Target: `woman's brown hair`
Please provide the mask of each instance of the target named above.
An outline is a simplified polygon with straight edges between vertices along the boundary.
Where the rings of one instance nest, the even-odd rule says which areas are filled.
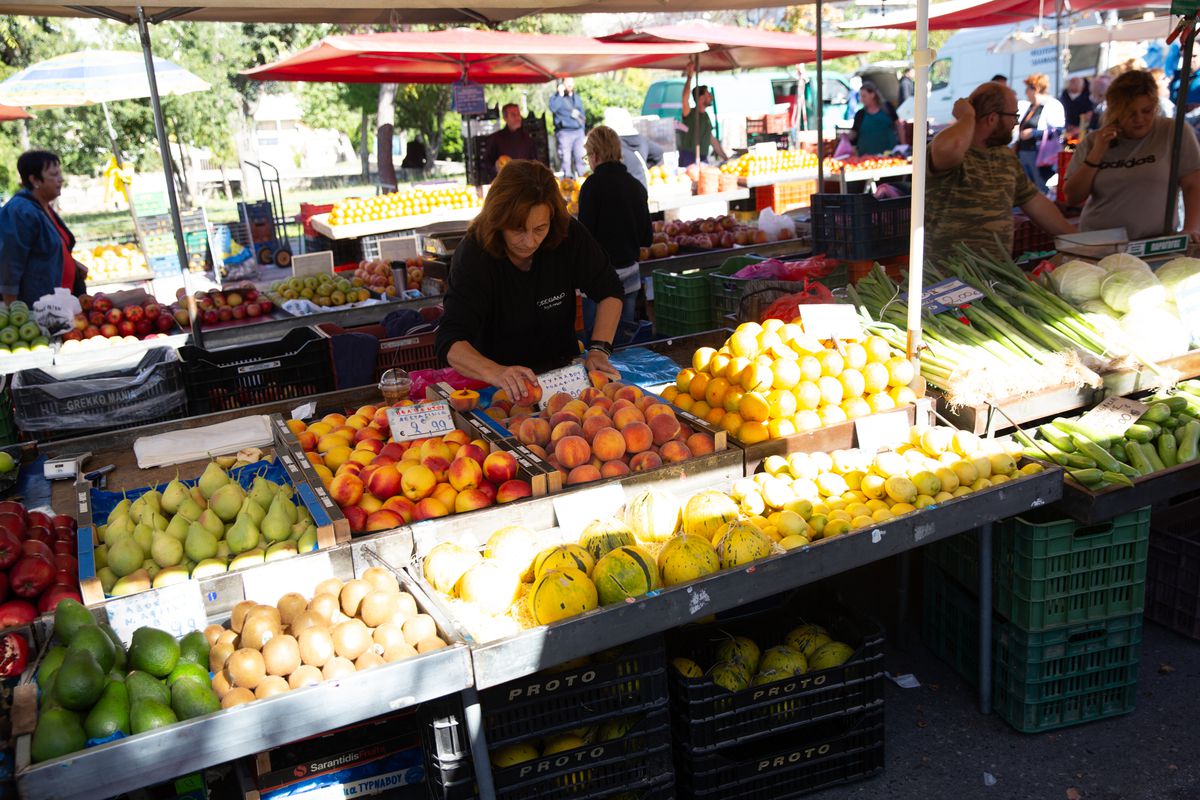
[[[1158,83],[1150,72],[1139,70],[1131,70],[1121,74],[1111,82],[1105,95],[1104,124],[1118,124],[1127,117],[1134,102],[1144,97],[1153,99],[1158,104]]]
[[[522,229],[533,206],[544,204],[550,208],[550,227],[541,247],[552,249],[566,239],[570,217],[555,176],[543,163],[529,160],[512,160],[500,169],[497,177],[488,190],[482,209],[469,226],[468,231],[489,254],[497,258],[503,258],[506,252],[503,231]]]
[[[1033,73],[1026,78],[1024,82],[1025,86],[1032,88],[1039,94],[1043,94],[1049,89],[1049,79],[1047,75],[1043,73]]]

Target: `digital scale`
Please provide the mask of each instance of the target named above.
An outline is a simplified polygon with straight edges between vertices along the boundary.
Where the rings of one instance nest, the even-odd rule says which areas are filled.
[[[53,459],[47,459],[43,469],[44,477],[48,480],[62,480],[73,479],[79,474],[83,464],[92,454],[88,452],[75,456]],[[82,476],[89,481],[93,481],[104,476],[115,469],[115,464],[110,464],[86,473]]]

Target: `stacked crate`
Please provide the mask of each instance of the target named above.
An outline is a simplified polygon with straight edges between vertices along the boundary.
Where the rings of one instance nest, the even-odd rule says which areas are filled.
[[[1200,500],[1192,498],[1156,511],[1152,520],[1152,531],[1148,563],[1146,617],[1192,639],[1200,639],[1200,532],[1195,522],[1200,511]]]
[[[1135,702],[1149,542],[1150,509],[1143,508],[1101,523],[1086,526],[1048,510],[1006,520],[998,525],[993,543],[993,708],[1019,732],[1038,732],[1129,713]],[[973,685],[978,677],[978,536],[964,533],[926,548],[924,634],[930,647]]]

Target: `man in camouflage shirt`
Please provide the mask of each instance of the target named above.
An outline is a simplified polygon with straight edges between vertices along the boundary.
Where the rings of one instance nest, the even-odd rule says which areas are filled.
[[[1016,94],[1010,89],[993,81],[977,87],[968,99],[958,98],[953,107],[955,122],[939,133],[930,144],[926,193],[926,258],[935,263],[953,252],[953,246],[960,242],[974,250],[1010,257],[1013,240],[1013,206],[1019,206],[1031,220],[1051,234],[1071,233],[1076,230],[1049,199],[1039,193],[1022,168],[1010,145],[1013,131],[1018,119]],[[1004,253],[997,254],[997,235]]]

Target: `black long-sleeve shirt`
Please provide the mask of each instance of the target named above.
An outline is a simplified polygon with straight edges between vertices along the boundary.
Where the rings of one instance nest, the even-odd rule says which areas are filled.
[[[492,257],[470,233],[453,252],[444,311],[437,334],[437,354],[444,361],[453,343],[467,341],[484,356],[503,365],[524,365],[539,373],[564,365],[579,354],[574,325],[576,317],[576,288],[595,301],[623,296],[622,284],[602,248],[579,221],[572,219],[567,237],[555,248],[539,248],[528,271],[517,268],[507,257]]]
[[[618,268],[629,266],[638,260],[638,247],[651,245],[653,235],[647,199],[647,189],[631,175],[623,163],[613,161],[599,164],[580,189],[579,202],[579,220],[592,234],[604,249],[614,266]]]

